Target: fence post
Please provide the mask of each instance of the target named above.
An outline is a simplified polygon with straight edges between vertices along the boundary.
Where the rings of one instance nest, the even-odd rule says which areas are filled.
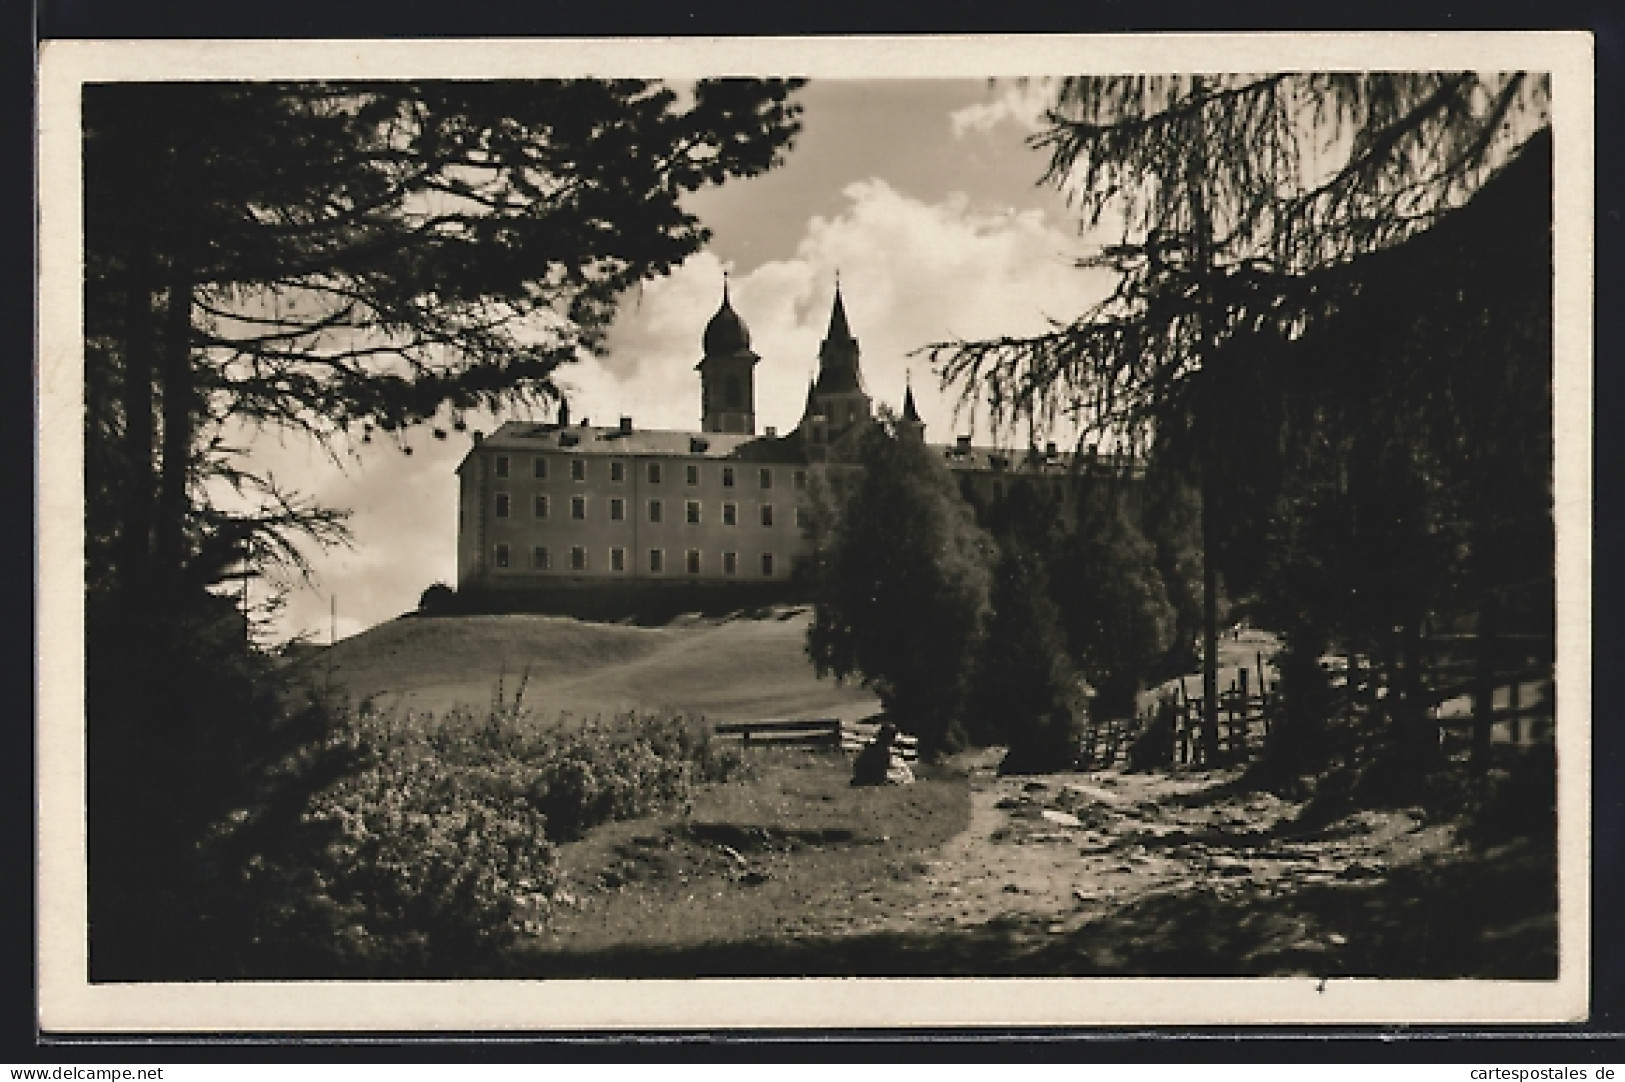
[[[1521,743],[1522,728],[1519,713],[1521,702],[1521,673],[1515,674],[1509,690],[1510,726],[1510,736],[1511,742],[1515,747]]]

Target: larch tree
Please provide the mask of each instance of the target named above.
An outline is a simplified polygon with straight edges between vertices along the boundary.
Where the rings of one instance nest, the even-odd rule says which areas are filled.
[[[1548,78],[1524,73],[1423,72],[1087,77],[1065,78],[1033,144],[1050,157],[1042,180],[1060,187],[1079,210],[1084,231],[1115,230],[1119,238],[1086,263],[1116,271],[1116,290],[1076,318],[1035,337],[941,342],[927,348],[943,377],[988,409],[996,425],[1044,429],[1066,420],[1079,425],[1080,442],[1172,462],[1196,479],[1202,495],[1205,751],[1216,755],[1218,559],[1233,498],[1261,459],[1237,444],[1274,445],[1287,438],[1288,412],[1260,381],[1247,350],[1227,347],[1265,331],[1293,337],[1327,307],[1310,273],[1389,248],[1423,231],[1468,199],[1526,138],[1548,124]]]

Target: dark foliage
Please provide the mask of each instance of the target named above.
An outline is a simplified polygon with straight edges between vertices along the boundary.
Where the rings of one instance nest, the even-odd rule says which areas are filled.
[[[994,574],[986,641],[977,659],[966,711],[968,733],[977,743],[1005,742],[1010,750],[1000,769],[1006,773],[1035,773],[1070,769],[1077,764],[1084,711],[1079,679],[1067,656],[1063,634],[1040,557],[1012,543],[1005,547]]]
[[[445,417],[454,426],[468,409],[555,397],[554,369],[601,343],[623,290],[674,267],[703,244],[707,232],[680,204],[685,193],[773,167],[799,127],[791,80],[701,82],[682,105],[672,89],[642,81],[90,84],[84,93],[86,412],[86,718],[92,976],[174,974],[194,957],[223,957],[252,924],[231,923],[205,894],[226,891],[233,871],[199,849],[204,836],[250,799],[287,811],[357,764],[336,751],[278,780],[288,795],[272,798],[268,770],[311,740],[322,711],[290,711],[271,658],[255,646],[253,620],[225,590],[247,575],[298,572],[301,542],[343,540],[342,514],[316,507],[248,469],[238,443],[259,427],[288,430],[338,444]],[[453,918],[472,881],[451,877],[397,905],[406,923]],[[303,844],[302,819],[283,817],[281,845]],[[469,808],[499,834],[508,810]],[[288,919],[314,922],[313,943],[333,929],[308,913]]]
[[[832,510],[819,542],[815,613],[807,648],[820,674],[856,678],[875,691],[898,728],[919,737],[923,755],[951,749],[962,743],[961,714],[988,607],[993,542],[975,523],[945,466],[922,443],[897,435],[888,417],[864,436],[859,458],[863,471],[851,494]]]

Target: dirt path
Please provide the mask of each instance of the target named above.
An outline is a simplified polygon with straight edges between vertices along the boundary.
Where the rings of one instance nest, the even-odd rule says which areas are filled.
[[[991,760],[972,765],[970,777],[972,809],[969,827],[925,860],[923,874],[897,887],[907,893],[889,915],[857,930],[965,929],[1014,918],[1040,934],[1070,933],[1107,914],[1159,895],[1210,892],[1220,899],[1233,894],[1284,894],[1306,886],[1376,880],[1453,847],[1450,827],[1424,823],[1419,812],[1363,812],[1306,837],[1290,829],[1300,806],[1266,794],[1229,792],[1230,773],[1130,774],[1114,770],[1028,779],[997,777]],[[1319,929],[1312,934],[1335,947],[1344,935],[1334,929]]]
[[[962,760],[917,785],[853,791],[844,759],[789,752],[750,784],[717,786],[685,817],[615,824],[566,849],[565,867],[577,902],[554,916],[515,971],[526,976],[840,976],[1063,975],[1552,978],[1556,968],[1555,856],[1524,841],[1485,851],[1464,846],[1449,823],[1429,821],[1419,809],[1361,811],[1313,829],[1299,824],[1303,805],[1239,787],[1232,771],[1129,774],[1118,770],[1024,778],[998,776],[996,750]]]

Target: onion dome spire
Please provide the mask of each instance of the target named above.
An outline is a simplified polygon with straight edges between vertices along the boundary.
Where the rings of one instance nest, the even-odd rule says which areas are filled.
[[[708,356],[718,356],[750,351],[750,336],[748,328],[731,306],[728,277],[725,272],[723,297],[719,308],[706,327],[703,337],[704,352]]]

